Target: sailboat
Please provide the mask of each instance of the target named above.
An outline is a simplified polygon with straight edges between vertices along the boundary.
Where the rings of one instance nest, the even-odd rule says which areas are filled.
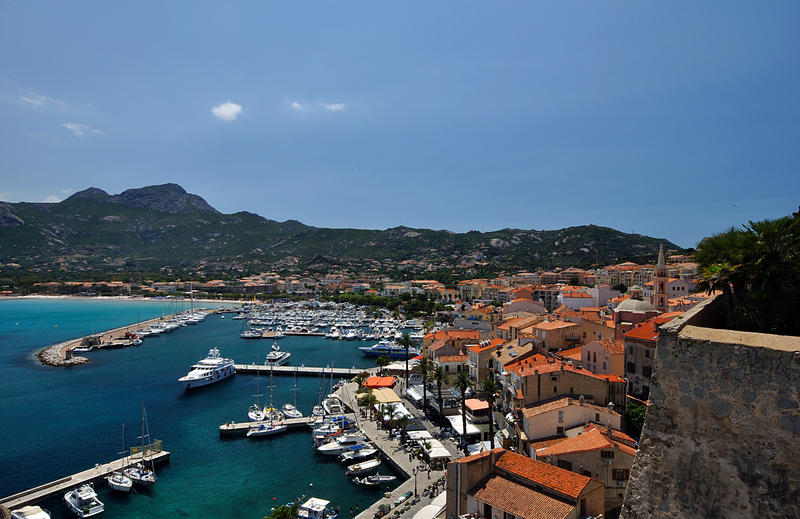
[[[287,426],[282,423],[280,424],[275,424],[274,419],[275,413],[269,412],[269,424],[261,423],[250,427],[247,433],[247,438],[257,438],[275,435],[287,431]],[[273,373],[271,368],[270,373],[270,396],[269,409],[273,410]]]
[[[251,421],[264,421],[266,418],[266,414],[263,409],[261,405],[260,380],[260,373],[256,376],[257,384],[257,394],[252,396],[257,397],[257,401],[251,405],[248,411],[248,416]]]
[[[297,405],[297,394],[298,390],[296,381],[297,379],[297,367],[295,367],[294,374],[294,382],[293,393],[294,395],[293,404],[287,403],[282,405],[282,410],[284,414],[287,418],[299,418],[303,417],[302,412],[298,410]]]
[[[123,470],[123,474],[132,480],[134,484],[145,486],[152,486],[157,480],[154,470],[154,465],[151,457],[149,469],[145,464],[145,453],[146,439],[149,444],[149,428],[147,424],[144,403],[142,403],[142,426],[141,445],[142,461],[135,464]]]
[[[120,471],[115,471],[106,477],[108,485],[111,489],[123,492],[129,492],[133,484],[132,480],[130,478]],[[127,454],[127,451],[125,443],[125,427],[122,423],[122,450],[119,454],[123,454],[123,467],[125,464],[125,458]]]

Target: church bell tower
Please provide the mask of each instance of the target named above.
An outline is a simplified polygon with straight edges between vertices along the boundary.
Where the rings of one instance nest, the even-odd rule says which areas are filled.
[[[655,273],[653,277],[654,288],[653,305],[657,310],[663,313],[668,310],[668,296],[667,292],[668,276],[664,257],[663,244],[660,244],[659,253]]]

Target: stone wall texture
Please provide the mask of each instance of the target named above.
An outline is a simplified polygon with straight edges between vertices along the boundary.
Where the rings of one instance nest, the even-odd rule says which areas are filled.
[[[711,328],[717,314],[724,310],[724,302],[718,299],[699,306],[660,329],[649,402],[639,452],[634,463],[621,516],[628,519],[706,517],[723,518],[775,518],[800,517],[800,338],[723,330]]]

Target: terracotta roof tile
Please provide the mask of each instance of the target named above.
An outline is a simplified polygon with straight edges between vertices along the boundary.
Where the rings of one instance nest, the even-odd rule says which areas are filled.
[[[439,356],[438,359],[441,362],[451,363],[458,362],[465,362],[468,360],[468,356],[464,355],[445,355],[443,356]]]
[[[538,461],[516,453],[505,451],[496,463],[496,467],[553,490],[561,494],[577,499],[585,488],[592,480],[588,477]]]
[[[481,501],[515,516],[526,519],[562,519],[569,516],[573,512],[575,505],[559,499],[549,496],[544,493],[522,485],[501,476],[492,476],[469,491],[475,498]]]
[[[596,428],[577,436],[573,437],[536,451],[537,457],[549,456],[551,455],[555,456],[573,453],[587,452],[597,450],[618,450],[631,456],[636,456],[636,450],[629,446],[612,440],[605,435],[598,429]]]

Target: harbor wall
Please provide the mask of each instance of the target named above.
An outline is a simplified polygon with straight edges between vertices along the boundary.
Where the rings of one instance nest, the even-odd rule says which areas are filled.
[[[748,518],[753,517],[783,518],[800,516],[800,338],[726,330],[709,327],[716,324],[719,313],[726,311],[723,301],[711,300],[660,328],[646,418],[638,453],[631,472],[621,516],[627,519],[700,517]]]

